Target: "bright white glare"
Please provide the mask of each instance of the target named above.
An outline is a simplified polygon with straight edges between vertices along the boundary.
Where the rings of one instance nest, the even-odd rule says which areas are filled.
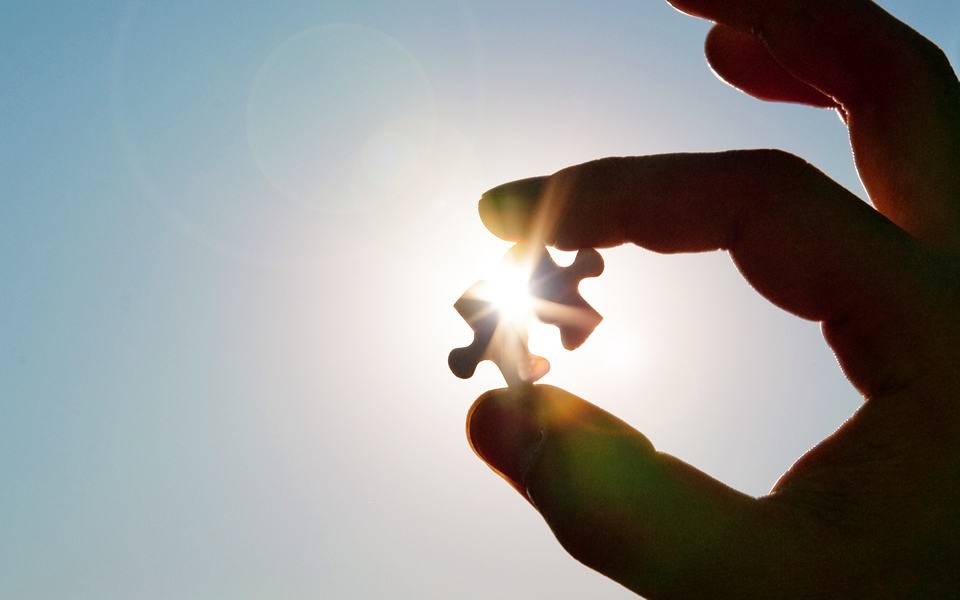
[[[526,327],[534,317],[534,306],[529,287],[529,271],[522,266],[515,264],[505,264],[496,278],[489,282],[489,298],[501,315],[502,319],[514,326]]]

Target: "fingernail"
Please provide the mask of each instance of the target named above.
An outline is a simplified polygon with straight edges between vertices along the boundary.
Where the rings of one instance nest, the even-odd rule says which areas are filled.
[[[496,235],[514,240],[523,239],[529,231],[546,183],[547,177],[537,177],[507,183],[496,187],[483,194],[479,204],[480,217],[486,227]]]
[[[533,390],[532,386],[520,390],[508,389],[489,392],[475,402],[468,416],[467,429],[469,440],[476,454],[510,483],[516,490],[526,497],[525,479],[536,459],[544,439],[544,433],[538,421],[536,411],[532,410],[531,394]]]

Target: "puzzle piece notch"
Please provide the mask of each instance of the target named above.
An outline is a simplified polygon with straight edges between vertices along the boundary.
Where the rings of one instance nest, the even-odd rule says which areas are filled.
[[[537,381],[549,371],[550,365],[546,359],[532,354],[528,351],[526,329],[503,321],[502,314],[492,303],[485,291],[488,286],[487,282],[481,281],[470,288],[457,300],[454,307],[475,332],[473,342],[468,346],[452,350],[448,357],[449,367],[456,376],[464,379],[472,377],[479,363],[489,359],[496,364],[510,387]]]
[[[555,325],[559,328],[563,346],[570,351],[582,345],[602,320],[602,316],[583,298],[579,291],[579,284],[582,279],[599,276],[604,270],[604,260],[597,250],[590,248],[579,250],[572,264],[566,267],[559,267],[545,248],[541,246],[531,277],[530,294],[540,301],[535,303],[535,315],[545,323]],[[527,248],[519,244],[512,248],[508,254],[530,252]]]
[[[579,293],[579,284],[582,278],[600,276],[604,267],[602,256],[594,249],[580,250],[571,265],[563,267],[558,266],[544,247],[516,244],[504,258],[504,262],[516,265],[533,265],[527,284],[528,291],[534,300],[534,313],[541,321],[558,326],[564,347],[571,350],[581,346],[603,318],[588,304]],[[479,362],[490,360],[497,365],[510,387],[536,381],[546,374],[550,367],[547,359],[529,353],[526,325],[504,317],[504,312],[494,305],[492,289],[489,283],[481,281],[467,290],[455,304],[455,308],[474,331],[474,340],[470,345],[450,352],[448,362],[451,371],[460,378],[472,377]]]

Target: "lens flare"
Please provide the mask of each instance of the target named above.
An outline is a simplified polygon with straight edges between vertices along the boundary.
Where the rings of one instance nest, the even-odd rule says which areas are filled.
[[[529,269],[525,269],[522,264],[505,264],[496,278],[490,281],[486,293],[489,294],[489,299],[500,313],[503,320],[515,327],[526,327],[534,317],[534,308],[533,299],[530,293],[529,275]]]

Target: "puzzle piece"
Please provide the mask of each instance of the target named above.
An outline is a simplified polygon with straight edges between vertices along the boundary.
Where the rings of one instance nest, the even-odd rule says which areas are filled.
[[[604,262],[599,252],[591,248],[579,250],[572,264],[566,267],[558,266],[545,248],[541,247],[531,277],[530,292],[536,300],[535,305],[536,316],[545,323],[555,325],[559,328],[563,346],[570,351],[582,345],[603,318],[579,293],[579,283],[584,278],[600,276],[604,269]],[[523,246],[515,245],[509,253],[526,251]]]
[[[549,369],[549,361],[530,353],[527,346],[528,337],[526,323],[505,314],[505,307],[496,306],[491,283],[481,281],[470,288],[455,304],[455,308],[474,330],[474,340],[469,346],[452,350],[447,360],[451,371],[460,378],[472,377],[479,362],[489,359],[497,364],[509,386],[531,383],[542,377]],[[567,267],[558,267],[544,247],[538,249],[518,244],[507,253],[504,260],[515,265],[533,264],[526,286],[532,299],[533,313],[545,323],[557,325],[560,330],[562,344],[568,349],[579,347],[603,318],[580,295],[578,288],[581,279],[600,275],[603,270],[603,259],[595,249],[580,250],[573,263]]]
[[[488,283],[481,281],[474,285],[457,300],[454,307],[474,330],[474,340],[469,346],[455,349],[449,353],[448,362],[451,372],[463,379],[472,377],[479,362],[489,360],[497,364],[508,385],[514,387],[523,383],[536,381],[549,371],[549,362],[544,358],[531,354],[528,349],[526,328],[503,318],[503,314],[489,298]]]

